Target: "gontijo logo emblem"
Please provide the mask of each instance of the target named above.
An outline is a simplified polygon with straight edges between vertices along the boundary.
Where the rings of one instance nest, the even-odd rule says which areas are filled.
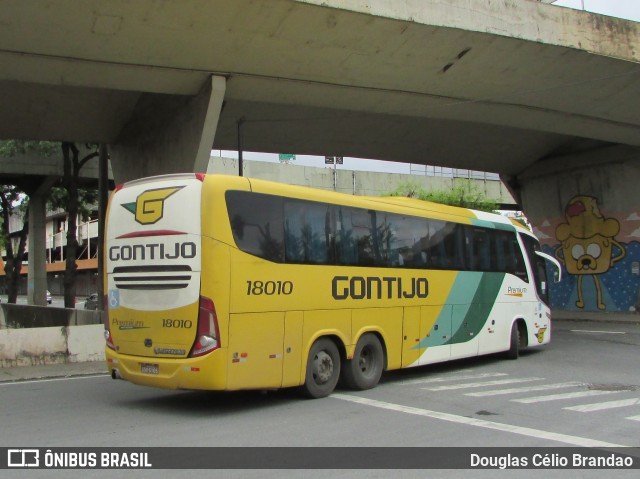
[[[164,210],[164,201],[169,197],[184,187],[184,186],[155,189],[145,191],[138,196],[135,203],[126,203],[121,205],[135,216],[136,222],[145,225],[153,224],[162,219]]]

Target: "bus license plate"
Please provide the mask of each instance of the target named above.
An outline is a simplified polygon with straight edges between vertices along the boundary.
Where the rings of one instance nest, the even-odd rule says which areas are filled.
[[[143,363],[141,365],[141,373],[144,374],[152,374],[156,375],[159,374],[159,365],[157,364]]]

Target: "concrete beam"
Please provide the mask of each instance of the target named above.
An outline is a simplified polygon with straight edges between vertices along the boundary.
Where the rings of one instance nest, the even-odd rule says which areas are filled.
[[[33,176],[49,176],[62,177],[64,173],[64,163],[60,148],[58,153],[48,157],[44,157],[36,152],[31,151],[27,153],[10,157],[0,157],[0,177],[10,183],[10,178],[21,178]],[[80,172],[80,179],[82,183],[95,184],[99,176],[98,160],[91,160],[84,165]],[[80,151],[80,159],[96,150],[87,148],[84,144],[77,143],[76,145]],[[113,178],[110,166],[108,172],[108,179],[113,180]],[[31,189],[28,185],[24,188]]]
[[[211,149],[216,131],[226,89],[226,78],[219,76],[211,76],[204,84],[199,94],[194,97],[188,97],[175,95],[145,94],[141,96],[128,123],[111,149],[111,161],[115,182],[120,183],[143,177],[169,173],[186,172],[206,172]]]

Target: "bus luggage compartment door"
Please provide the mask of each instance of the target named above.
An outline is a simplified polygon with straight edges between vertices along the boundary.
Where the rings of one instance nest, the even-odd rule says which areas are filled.
[[[248,389],[280,387],[282,381],[283,361],[284,323],[284,312],[268,312],[266,313],[246,313],[230,315],[229,340],[228,389]]]

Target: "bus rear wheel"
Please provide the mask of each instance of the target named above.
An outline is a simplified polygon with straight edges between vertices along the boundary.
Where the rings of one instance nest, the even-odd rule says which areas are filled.
[[[362,336],[357,343],[354,355],[352,360],[346,362],[343,369],[342,376],[345,385],[351,389],[362,390],[373,388],[378,384],[384,368],[384,354],[382,346],[377,336],[369,333]]]
[[[333,341],[327,338],[321,338],[314,343],[310,350],[307,362],[305,382],[303,386],[303,391],[309,398],[321,398],[330,395],[336,387],[340,374],[341,366],[340,359],[340,355],[337,347]]]

